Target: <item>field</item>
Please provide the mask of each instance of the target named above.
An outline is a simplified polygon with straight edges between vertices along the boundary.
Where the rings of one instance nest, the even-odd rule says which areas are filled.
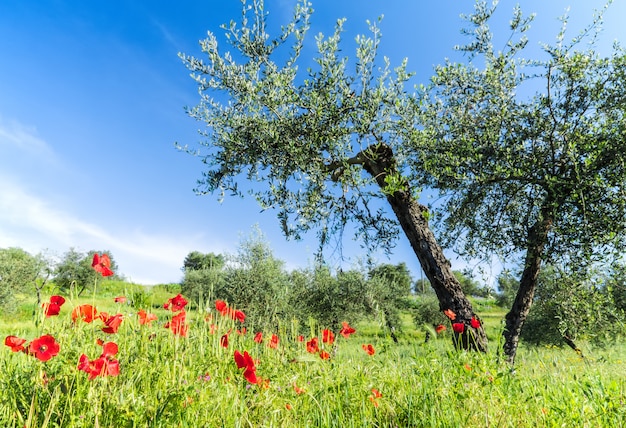
[[[485,355],[454,350],[447,331],[425,343],[423,331],[417,331],[408,319],[397,345],[373,322],[354,325],[355,332],[345,337],[335,330],[333,341],[322,325],[303,334],[289,319],[275,331],[263,331],[261,339],[253,327],[238,320],[233,309],[209,301],[206,308],[186,308],[186,320],[177,324],[176,300],[170,302],[168,311],[162,306],[179,292],[173,287],[158,287],[144,292],[129,284],[112,282],[86,297],[67,295],[58,315],[49,317],[28,300],[16,315],[0,318],[1,337],[16,336],[30,342],[46,334],[52,335],[60,351],[45,362],[31,352],[12,352],[11,346],[3,346],[0,352],[0,427],[491,427],[626,427],[626,346],[620,343],[603,349],[582,344],[584,359],[568,348],[520,347],[514,371],[500,360],[497,352],[503,311],[486,305],[481,312],[490,340],[490,351]],[[156,320],[141,325],[137,305],[114,301],[115,296],[134,296]],[[84,311],[72,322],[73,309],[88,304],[108,314],[85,323]],[[98,361],[106,360],[105,369],[91,370]],[[113,314],[122,314],[122,324],[111,322]],[[104,333],[106,319],[114,332]],[[50,348],[38,349],[45,354]]]

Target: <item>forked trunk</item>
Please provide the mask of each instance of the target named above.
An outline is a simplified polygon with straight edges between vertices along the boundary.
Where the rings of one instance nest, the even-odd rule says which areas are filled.
[[[362,163],[365,170],[374,177],[380,187],[387,194],[387,199],[412,247],[426,276],[429,280],[438,298],[441,311],[450,310],[455,314],[454,323],[463,324],[463,332],[458,332],[455,328],[454,339],[456,345],[465,349],[471,349],[487,352],[487,338],[481,323],[480,327],[476,328],[471,327],[472,318],[478,319],[474,313],[472,306],[462,290],[461,285],[453,273],[449,262],[443,253],[428,225],[427,218],[428,209],[414,199],[408,182],[403,182],[400,190],[395,188],[392,192],[387,191],[386,175],[397,173],[395,160],[391,148],[381,143],[362,153]]]
[[[509,364],[514,364],[517,349],[522,328],[532,305],[543,254],[544,248],[547,241],[548,232],[552,222],[550,218],[544,215],[542,220],[537,221],[531,228],[529,232],[527,251],[524,268],[520,282],[519,288],[512,306],[505,318],[505,328],[503,334],[505,340],[503,346],[503,350]]]

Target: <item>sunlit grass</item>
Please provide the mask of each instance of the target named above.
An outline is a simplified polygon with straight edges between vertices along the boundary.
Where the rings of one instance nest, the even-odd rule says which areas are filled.
[[[173,315],[161,306],[173,294],[158,290],[158,299],[148,291],[146,310],[160,317],[151,325],[139,325],[136,307],[112,302],[120,290],[112,289],[85,296],[69,298],[58,317],[29,319],[31,327],[16,331],[25,321],[3,321],[1,331],[31,339],[43,333],[53,334],[62,347],[58,356],[45,363],[4,346],[0,352],[0,426],[5,427],[134,427],[264,427],[357,427],[461,427],[626,426],[626,348],[622,343],[603,349],[583,346],[584,359],[567,349],[520,347],[514,373],[500,360],[493,340],[489,354],[455,352],[447,335],[424,342],[424,336],[406,319],[398,345],[385,335],[376,323],[357,324],[357,332],[347,339],[337,335],[334,345],[322,343],[320,325],[305,337],[316,335],[331,357],[328,361],[307,352],[305,343],[297,340],[298,332],[288,320],[276,332],[264,331],[265,342],[254,343],[255,326],[247,326],[247,332],[239,335],[240,323],[217,313],[214,308],[188,311],[189,337],[176,336],[162,326]],[[77,370],[78,359],[83,353],[94,359],[102,351],[96,340],[114,341],[119,345],[120,376],[88,380],[86,374]],[[102,333],[100,321],[71,323],[70,309],[85,302],[109,313],[123,313],[125,318],[117,334]],[[247,382],[233,360],[234,350],[247,351],[257,362],[257,375],[270,383],[258,385]],[[497,338],[501,328],[501,316],[482,315],[490,336]],[[271,333],[277,333],[281,341],[275,350],[266,345]],[[377,351],[371,356],[364,352],[361,345],[371,343]],[[220,338],[228,333],[228,348],[221,347]],[[373,388],[382,394],[376,398]]]

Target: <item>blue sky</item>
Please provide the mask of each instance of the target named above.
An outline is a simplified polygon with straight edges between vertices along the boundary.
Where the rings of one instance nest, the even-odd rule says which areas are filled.
[[[0,248],[19,247],[33,254],[44,250],[59,257],[71,247],[81,251],[108,249],[113,253],[121,273],[134,282],[149,284],[180,281],[183,258],[191,251],[235,253],[239,243],[258,224],[276,254],[290,268],[309,266],[317,245],[313,238],[302,242],[285,242],[273,212],[261,213],[253,199],[226,199],[221,205],[215,196],[196,196],[192,191],[202,169],[199,160],[176,150],[173,143],[194,145],[200,138],[197,131],[202,125],[186,116],[183,108],[198,103],[197,88],[177,56],[178,52],[200,55],[198,41],[224,23],[240,17],[239,0],[191,0],[142,2],[133,0],[83,1],[77,0],[0,1],[0,244]],[[347,17],[345,41],[367,31],[365,21],[383,15],[381,53],[390,57],[395,66],[406,56],[418,82],[426,82],[436,64],[453,55],[453,46],[464,41],[459,31],[463,23],[458,15],[473,11],[473,1],[444,0],[432,1],[317,0],[312,2],[315,10],[308,42],[319,32],[330,34],[337,18]],[[572,37],[604,2],[595,0],[537,1],[522,1],[523,10],[538,13],[531,34],[531,46],[553,41],[560,25],[556,18],[570,5]],[[618,0],[605,18],[603,46],[625,39],[626,2]],[[403,236],[389,261],[380,254],[380,262],[406,262],[417,279],[419,266]],[[266,0],[273,22],[286,23],[295,0]],[[344,252],[354,260],[364,253],[348,236]],[[500,21],[505,24],[515,3],[503,0],[500,5]],[[453,267],[460,268],[464,262],[453,260]]]

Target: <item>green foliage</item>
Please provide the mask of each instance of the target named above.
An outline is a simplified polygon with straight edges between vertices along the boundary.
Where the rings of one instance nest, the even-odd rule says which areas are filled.
[[[392,331],[401,329],[400,311],[407,308],[410,305],[409,298],[411,291],[412,278],[406,264],[401,263],[397,265],[382,264],[370,269],[366,285],[366,292],[368,299],[368,315],[377,314],[381,314],[384,318],[386,326]]]
[[[445,317],[440,308],[438,300],[434,294],[424,294],[415,298],[411,307],[411,311],[416,328],[420,329],[424,329],[425,326],[436,326],[440,324],[448,326],[449,322],[448,318]]]
[[[14,311],[19,300],[19,296],[25,294],[34,289],[37,279],[43,275],[46,267],[45,262],[41,256],[33,256],[19,248],[0,248],[0,308],[4,311]]]
[[[438,211],[445,234],[445,242],[470,257],[491,255],[495,252],[509,257],[523,255],[528,248],[538,249],[548,262],[570,256],[579,264],[622,248],[626,231],[626,153],[623,149],[626,126],[626,96],[623,89],[626,85],[626,52],[616,44],[610,56],[601,57],[593,48],[601,27],[601,12],[591,24],[569,42],[565,41],[566,17],[555,44],[544,44],[544,60],[525,59],[522,55],[527,44],[526,33],[533,16],[524,17],[518,7],[514,11],[509,42],[503,50],[494,49],[489,23],[496,7],[478,1],[475,13],[468,17],[471,28],[466,30],[473,40],[458,49],[470,53],[471,62],[462,63],[447,62],[437,68],[431,85],[424,89],[419,105],[424,128],[422,138],[414,140],[414,149],[422,152],[412,170],[424,185],[439,189],[448,197]],[[547,230],[543,237],[536,225],[543,225]]]
[[[498,291],[496,299],[497,305],[503,308],[510,308],[513,303],[519,285],[519,281],[512,273],[508,271],[504,271],[499,274],[497,278],[497,283]]]
[[[225,274],[224,270],[225,262],[225,257],[222,255],[216,255],[212,253],[204,254],[197,251],[192,251],[185,258],[183,267],[184,277],[181,286],[181,292],[191,300],[193,304],[197,304],[201,306],[215,295],[215,290],[221,290],[220,293],[223,293]],[[222,295],[221,299],[226,299],[231,296]]]
[[[549,266],[540,273],[535,301],[521,334],[522,339],[536,344],[543,343],[557,344],[562,345],[564,336],[573,340],[589,340],[600,343],[612,341],[623,334],[626,318],[623,312],[616,308],[602,281],[602,277],[569,272],[558,269],[554,266]]]
[[[186,257],[182,268],[184,272],[192,270],[214,269],[219,270],[223,268],[225,263],[224,257],[221,254],[217,255],[212,253],[204,254],[197,251],[191,251]]]
[[[313,229],[317,230],[321,248],[331,242],[331,235],[340,235],[348,225],[353,226],[361,242],[370,248],[389,249],[399,231],[396,221],[390,219],[385,211],[374,206],[371,201],[377,199],[385,200],[385,192],[406,187],[406,179],[389,171],[387,182],[379,186],[371,175],[364,170],[366,163],[375,161],[377,148],[383,143],[395,148],[403,142],[400,134],[413,127],[412,116],[405,117],[407,97],[403,87],[410,75],[406,70],[406,60],[393,70],[388,60],[376,57],[381,35],[377,23],[370,23],[370,36],[358,35],[353,65],[341,50],[344,19],[338,19],[334,33],[329,36],[319,35],[315,38],[317,53],[310,68],[300,57],[310,25],[312,8],[306,0],[297,2],[291,22],[281,27],[276,37],[270,35],[263,0],[253,0],[249,8],[244,4],[242,22],[222,26],[223,39],[211,31],[201,43],[204,58],[180,55],[200,89],[201,101],[197,106],[188,110],[190,116],[207,124],[200,150],[180,147],[201,159],[205,168],[197,189],[198,193],[215,192],[244,195],[239,184],[246,179],[246,191],[255,197],[263,209],[275,208],[285,236],[297,238]],[[221,41],[234,52],[229,52],[221,47]]]

